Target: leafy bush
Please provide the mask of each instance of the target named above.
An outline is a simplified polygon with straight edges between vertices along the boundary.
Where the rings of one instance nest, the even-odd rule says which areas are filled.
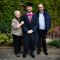
[[[0,34],[0,43],[5,42],[9,41],[8,40],[8,37],[4,34]]]
[[[48,43],[49,46],[53,46],[59,48],[60,48],[60,40],[54,40]]]
[[[8,46],[12,45],[13,41],[11,37],[10,37],[6,34],[2,34],[1,32],[0,37],[0,45],[8,45]]]

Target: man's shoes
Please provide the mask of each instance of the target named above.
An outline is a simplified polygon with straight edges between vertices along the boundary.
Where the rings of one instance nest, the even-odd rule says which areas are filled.
[[[43,53],[46,55],[48,55],[48,53],[46,52]]]
[[[38,50],[37,53],[38,55],[42,52]]]
[[[26,58],[26,54],[23,54],[23,58]]]
[[[22,52],[24,51],[20,51],[20,54],[24,53]]]
[[[30,56],[33,58],[35,58],[35,55],[30,53]]]
[[[16,57],[20,57],[20,56],[19,52],[17,55],[16,53]]]

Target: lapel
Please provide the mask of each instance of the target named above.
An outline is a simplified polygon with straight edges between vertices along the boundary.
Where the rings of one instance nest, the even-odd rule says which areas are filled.
[[[36,14],[38,17],[39,19],[39,10]]]
[[[29,24],[29,19],[26,13],[25,15],[25,19]]]
[[[44,14],[45,22],[45,29],[46,27],[47,21],[46,16],[46,12],[44,10],[43,16]]]

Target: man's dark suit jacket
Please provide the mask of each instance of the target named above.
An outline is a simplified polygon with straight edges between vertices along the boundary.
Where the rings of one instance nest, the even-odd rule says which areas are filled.
[[[23,32],[26,33],[29,31],[27,30],[33,30],[33,34],[34,33],[37,31],[38,23],[38,19],[37,15],[33,14],[32,18],[32,22],[30,24],[28,17],[26,13],[22,18],[23,22],[24,20]]]
[[[30,24],[28,17],[26,13],[22,18],[23,22],[24,20],[23,31],[23,42],[26,49],[30,44],[31,48],[29,49],[33,48],[31,49],[34,50],[36,46],[38,38],[38,33],[37,29],[38,25],[38,19],[37,15],[33,14],[32,18],[32,22]],[[28,32],[27,34],[28,30],[33,30],[33,33],[32,34],[28,34]]]

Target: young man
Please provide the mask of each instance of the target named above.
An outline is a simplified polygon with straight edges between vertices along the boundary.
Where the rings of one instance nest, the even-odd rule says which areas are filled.
[[[27,11],[25,15],[22,17],[24,22],[23,31],[23,40],[24,48],[23,57],[25,58],[28,52],[30,52],[30,55],[33,59],[35,57],[34,52],[34,50],[36,45],[37,39],[37,35],[36,37],[37,33],[38,22],[38,18],[37,15],[35,15],[32,11],[32,6],[33,4],[31,3],[27,3],[27,8],[26,6]]]
[[[39,21],[38,36],[39,36],[38,39],[37,48],[38,46],[37,54],[40,54],[41,50],[41,45],[43,48],[44,54],[47,55],[48,55],[47,50],[46,38],[48,30],[50,29],[51,24],[51,20],[49,15],[44,9],[44,8],[43,4],[39,4],[38,6],[38,10],[37,14]]]

